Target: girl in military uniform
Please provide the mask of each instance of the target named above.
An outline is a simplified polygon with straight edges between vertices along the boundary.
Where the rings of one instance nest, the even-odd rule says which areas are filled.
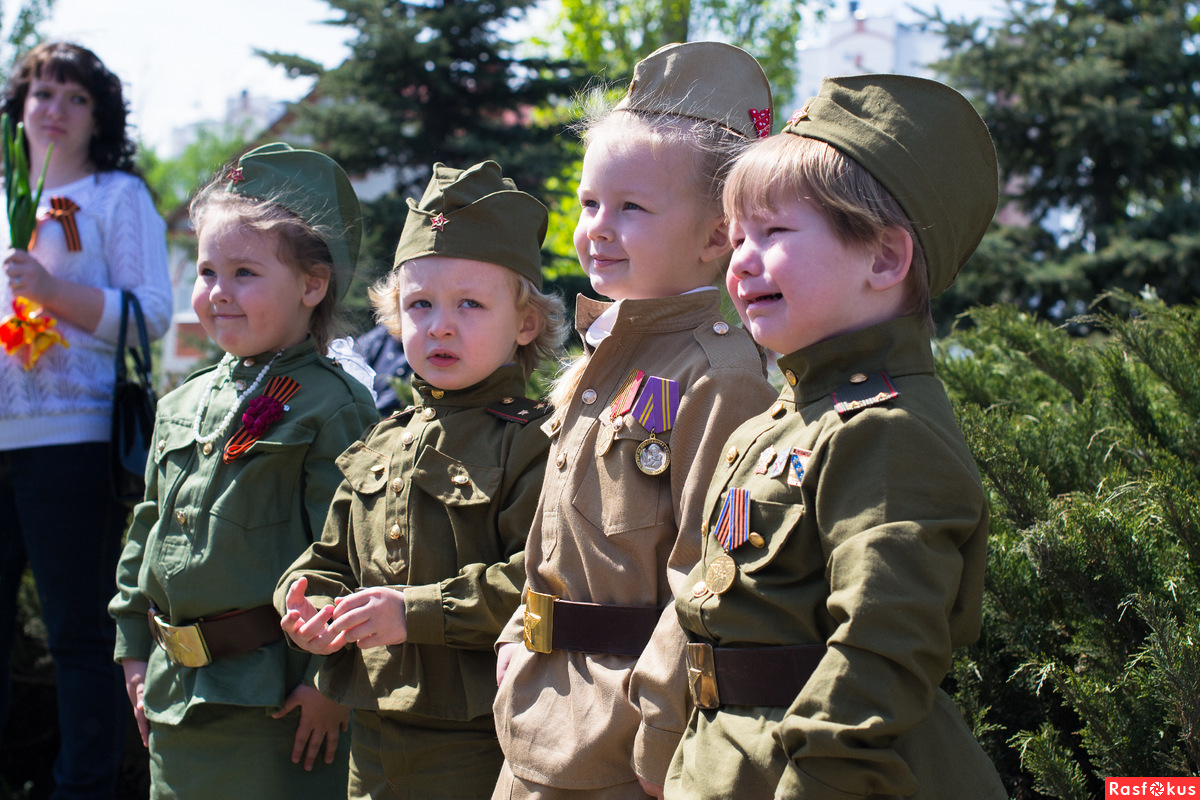
[[[523,552],[543,476],[549,442],[537,423],[549,412],[547,405],[524,398],[525,382],[539,363],[559,350],[565,331],[562,300],[543,293],[540,252],[547,225],[547,210],[488,161],[462,171],[439,164],[420,203],[412,200],[391,275],[371,292],[378,316],[402,342],[413,372],[414,405],[379,424],[337,460],[343,476],[322,537],[282,576],[274,598],[290,637],[300,647],[329,656],[317,679],[321,692],[355,708],[349,797],[463,800],[489,797],[503,761],[490,712],[495,690],[495,637],[518,603],[524,575]]]
[[[668,45],[638,64],[625,99],[589,124],[579,193],[580,217],[575,233],[577,255],[595,291],[616,303],[579,298],[577,324],[586,352],[559,380],[555,414],[542,426],[552,438],[550,462],[526,552],[525,600],[499,641],[501,683],[494,710],[507,763],[493,797],[641,798],[660,791],[668,763],[686,722],[686,684],[680,654],[684,641],[670,603],[699,554],[699,506],[725,437],[743,420],[769,404],[772,395],[759,353],[745,332],[724,322],[716,283],[728,259],[729,247],[719,192],[732,153],[770,128],[770,92],[761,68],[749,54],[727,44],[707,42]]]
[[[335,460],[377,416],[369,390],[325,357],[338,304],[352,278],[361,234],[358,201],[343,171],[325,155],[274,143],[253,150],[199,195],[190,209],[199,242],[193,308],[210,339],[227,352],[218,365],[198,372],[159,402],[145,500],[137,506],[117,575],[119,592],[109,605],[117,624],[116,660],[123,665],[128,693],[151,760],[152,798],[330,798],[345,791],[349,747],[344,735],[350,710],[322,696],[312,685],[319,658],[287,647],[270,597],[280,572],[318,536],[339,478]]]
[[[666,798],[704,798],[998,800],[1008,797],[992,765],[940,684],[950,668],[952,650],[979,636],[988,516],[983,486],[934,369],[928,301],[952,282],[988,227],[997,203],[997,167],[988,129],[961,94],[932,81],[892,74],[830,79],[778,136],[756,145],[736,164],[726,187],[734,254],[726,282],[735,305],[756,341],[777,353],[787,383],[777,403],[735,431],[705,499],[703,555],[675,604],[690,639],[686,656],[695,709],[668,775]]]

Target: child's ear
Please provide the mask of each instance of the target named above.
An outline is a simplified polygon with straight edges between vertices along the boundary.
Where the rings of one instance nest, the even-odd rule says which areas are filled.
[[[710,263],[719,259],[731,252],[732,248],[730,243],[728,222],[723,215],[710,218],[705,225],[708,236],[707,240],[701,252],[701,260],[705,263]]]
[[[910,234],[900,226],[890,226],[883,232],[868,279],[869,286],[876,291],[885,291],[903,283],[911,267],[913,254],[913,242]]]
[[[529,344],[535,340],[540,332],[542,325],[541,314],[531,305],[527,305],[522,311],[521,326],[517,333],[516,342],[518,346],[524,346]]]
[[[303,277],[303,285],[302,304],[309,308],[315,308],[324,298],[328,290],[329,282],[328,276],[323,276],[305,273]]]

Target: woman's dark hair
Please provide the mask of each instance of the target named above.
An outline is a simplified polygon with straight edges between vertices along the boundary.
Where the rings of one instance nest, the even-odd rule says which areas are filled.
[[[4,92],[3,109],[15,123],[23,118],[24,106],[31,82],[36,79],[78,83],[86,89],[93,101],[93,118],[96,124],[96,131],[89,144],[89,159],[98,171],[120,170],[138,175],[134,160],[136,145],[128,138],[126,123],[128,110],[123,96],[121,82],[92,51],[77,45],[63,42],[53,42],[37,45],[14,68]]]

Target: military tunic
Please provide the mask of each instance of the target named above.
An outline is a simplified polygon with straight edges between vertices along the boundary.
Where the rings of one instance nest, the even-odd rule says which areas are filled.
[[[567,790],[595,790],[644,778],[660,783],[687,719],[686,675],[681,656],[684,639],[670,602],[700,554],[699,522],[704,490],[721,454],[724,439],[739,423],[767,406],[776,393],[765,379],[762,356],[746,332],[723,322],[716,290],[673,297],[622,302],[610,335],[592,349],[571,402],[543,425],[553,439],[547,473],[526,551],[527,588],[571,601],[663,607],[653,640],[639,658],[558,650],[543,655],[518,646],[495,702],[497,726],[509,770],[523,780]],[[635,464],[634,451],[650,434],[629,414],[614,421],[611,403],[632,370],[678,382],[680,404],[672,428],[656,435],[670,448],[670,467],[661,475],[643,474]],[[609,305],[580,297],[577,324],[582,334]],[[521,642],[523,606],[502,635],[501,641]]]
[[[288,648],[283,640],[194,669],[173,664],[152,639],[146,615],[152,603],[176,625],[270,604],[278,575],[318,536],[339,478],[335,458],[379,417],[366,388],[316,351],[310,340],[285,351],[273,364],[255,396],[272,376],[288,376],[301,385],[280,417],[239,457],[227,465],[222,460],[223,446],[240,426],[239,416],[209,449],[196,442],[193,425],[211,376],[216,375],[201,423],[201,434],[213,432],[273,354],[269,353],[200,371],[159,401],[147,479],[146,500],[137,505],[117,574],[118,593],[108,606],[117,623],[116,659],[148,660],[144,700],[146,717],[154,724],[186,727],[189,712],[204,703],[277,710],[300,681],[311,681],[320,659]]]
[[[726,458],[712,480],[703,511],[708,525],[701,559],[675,605],[691,640],[721,646],[827,645],[814,673],[789,707],[731,706],[693,712],[666,785],[667,798],[765,797],[840,800],[848,798],[1006,798],[996,773],[940,685],[950,665],[952,648],[972,642],[979,634],[988,517],[982,485],[934,367],[927,334],[920,320],[908,316],[819,343],[779,360],[790,384],[772,408],[741,426],[726,445]],[[750,490],[749,541],[729,551],[737,567],[731,587],[717,595],[705,584],[710,564],[725,551],[712,531],[731,486]],[[840,415],[831,397],[886,371],[898,397],[877,397]],[[796,486],[765,465],[768,447],[781,454],[800,450],[802,474]]]

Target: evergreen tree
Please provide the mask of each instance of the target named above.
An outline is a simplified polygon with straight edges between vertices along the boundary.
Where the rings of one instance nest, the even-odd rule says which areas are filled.
[[[986,28],[975,21],[948,21],[940,15],[931,18],[932,28],[946,36],[951,55],[938,66],[948,81],[975,100],[994,137],[1007,198],[1038,226],[1047,225],[1054,233],[995,231],[969,271],[971,275],[938,305],[944,319],[971,305],[1007,299],[1058,321],[1081,312],[1092,297],[1116,287],[1136,293],[1149,283],[1168,303],[1188,302],[1200,296],[1200,239],[1195,232],[1200,222],[1200,82],[1200,21],[1194,4],[1172,0],[1014,0],[1001,23]]]
[[[991,497],[992,526],[982,639],[957,658],[952,678],[958,701],[996,762],[1014,798],[1095,798],[1103,795],[1103,776],[1200,775],[1200,394],[1194,378],[1200,368],[1200,309],[1117,293],[1107,300],[1122,313],[1100,313],[1088,322],[1105,332],[1085,341],[1005,304],[971,311],[972,326],[949,339],[938,364]]]
[[[373,280],[391,265],[391,256],[406,217],[405,198],[420,196],[437,161],[459,169],[489,158],[497,161],[518,186],[548,203],[544,182],[573,157],[554,108],[577,90],[585,77],[577,67],[565,61],[515,55],[515,45],[501,37],[511,32],[535,0],[435,0],[416,2],[401,0],[328,0],[340,15],[329,23],[351,29],[350,56],[339,66],[327,71],[300,55],[263,54],[273,63],[283,66],[292,74],[317,76],[320,101],[296,106],[299,134],[310,136],[351,174],[383,170],[394,187],[364,205],[367,259],[358,284]]]

